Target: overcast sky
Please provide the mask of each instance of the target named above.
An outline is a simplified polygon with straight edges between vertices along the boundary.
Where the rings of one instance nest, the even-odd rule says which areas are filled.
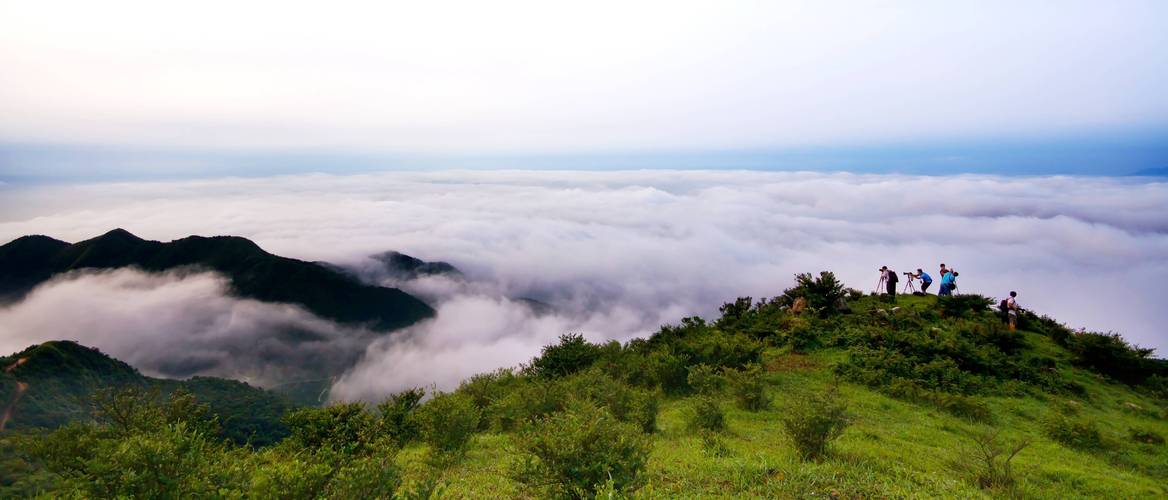
[[[1079,155],[1065,148],[1104,137],[1114,148],[1080,169],[1106,173],[1165,166],[1168,119],[1167,1],[1033,1],[583,2],[224,2],[0,0],[0,180],[58,170],[73,176],[91,171],[141,174],[208,169],[215,153],[247,151],[269,159],[263,168],[235,159],[214,164],[239,173],[352,169],[357,162],[346,156],[313,163],[286,153],[467,155],[610,154],[590,166],[619,166],[625,152],[827,149],[896,145],[930,148],[926,165],[911,170],[1011,170],[1034,164],[1073,163]],[[1006,158],[992,149],[970,162],[945,169],[946,147],[964,150],[1004,140],[1048,145],[1046,153]],[[715,159],[696,166],[816,168],[823,158],[764,159],[751,164]],[[95,147],[155,156],[111,159],[77,147]],[[466,156],[406,166],[476,166]],[[517,159],[510,167],[564,166]],[[844,170],[860,162],[843,159],[827,166]],[[54,163],[45,159],[62,151],[73,155]],[[670,167],[667,157],[640,166]],[[892,171],[901,156],[891,155],[884,168]]]

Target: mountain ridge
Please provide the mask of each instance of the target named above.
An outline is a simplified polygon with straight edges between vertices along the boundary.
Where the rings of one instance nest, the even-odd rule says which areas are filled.
[[[248,239],[236,236],[190,236],[165,243],[143,239],[120,227],[97,237],[71,244],[42,235],[24,236],[0,247],[0,302],[19,300],[36,286],[61,273],[84,269],[111,269],[134,267],[147,271],[158,272],[183,267],[201,267],[224,274],[230,280],[232,294],[261,301],[297,304],[322,317],[349,324],[365,324],[381,330],[397,329],[434,316],[435,311],[423,301],[399,289],[365,284],[352,277],[322,265],[279,256],[267,252]]]

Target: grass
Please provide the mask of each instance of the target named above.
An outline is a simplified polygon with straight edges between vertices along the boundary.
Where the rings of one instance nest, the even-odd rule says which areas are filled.
[[[982,396],[993,415],[992,427],[953,416],[933,406],[897,400],[859,385],[841,383],[839,388],[855,421],[834,444],[832,453],[820,462],[802,462],[782,430],[781,413],[790,393],[824,389],[834,382],[832,368],[845,354],[832,348],[799,355],[774,347],[765,353],[767,392],[775,402],[769,409],[753,412],[738,409],[728,395],[722,395],[727,427],[719,436],[729,452],[713,454],[703,451],[701,435],[687,426],[687,412],[694,397],[675,397],[663,401],[643,486],[632,494],[632,498],[803,498],[810,497],[849,498],[873,497],[962,498],[1018,497],[1027,498],[1164,498],[1168,493],[1168,446],[1133,442],[1129,430],[1136,427],[1168,436],[1165,404],[1084,371],[1074,370],[1074,379],[1088,388],[1086,397],[1076,399],[1033,391],[1017,397]],[[397,457],[407,483],[438,479],[444,498],[521,498],[534,497],[509,478],[509,464],[517,457],[509,434],[479,434],[473,438],[465,456],[452,464],[435,466],[425,445],[411,444]],[[1031,442],[1011,463],[1016,482],[1008,489],[983,490],[964,465],[970,463],[973,434],[998,428],[1002,440]],[[1089,451],[1070,449],[1043,435],[1042,418],[1063,406],[1075,406],[1079,416],[1095,420],[1103,434],[1105,448]],[[1036,350],[1062,355],[1063,351],[1039,334],[1023,332]],[[924,298],[902,297],[898,305],[904,308],[923,307]]]

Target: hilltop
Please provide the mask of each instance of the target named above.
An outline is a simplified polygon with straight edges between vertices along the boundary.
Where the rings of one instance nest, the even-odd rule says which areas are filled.
[[[278,419],[294,406],[280,395],[237,381],[206,377],[196,377],[186,380],[159,379],[145,376],[134,368],[95,349],[69,341],[51,341],[29,347],[21,352],[0,358],[0,404],[4,410],[5,428],[11,430],[51,428],[92,418],[93,394],[103,391],[133,388],[165,398],[179,391],[189,393],[202,402],[208,403],[212,414],[218,418],[224,437],[238,443],[270,444],[283,438],[287,431]]]
[[[193,496],[237,494],[259,497],[428,497],[435,494],[460,498],[602,497],[667,498],[689,497],[826,498],[911,497],[1161,498],[1168,493],[1168,362],[1113,335],[1071,330],[1051,318],[1024,311],[1018,332],[1008,332],[986,296],[903,296],[894,304],[843,287],[830,273],[799,276],[794,286],[775,298],[741,298],[723,305],[718,319],[691,317],[641,340],[595,344],[568,333],[525,366],[476,375],[451,392],[421,402],[422,390],[404,391],[373,407],[358,403],[299,409],[284,417],[290,437],[264,450],[242,450],[201,436],[195,417],[148,432],[96,424],[68,427],[25,442],[29,460],[13,466],[51,491],[70,489],[89,496]],[[167,405],[141,405],[142,415],[168,415]],[[144,468],[160,459],[179,464],[162,472]],[[203,451],[194,455],[177,453],[193,444]]]
[[[72,244],[39,235],[21,237],[0,247],[0,302],[18,300],[38,285],[59,274],[77,270],[98,270],[132,267],[155,272],[186,268],[208,269],[220,273],[229,279],[233,294],[262,301],[297,304],[322,317],[349,324],[365,324],[384,331],[404,327],[434,315],[434,310],[423,301],[398,289],[364,284],[353,277],[322,265],[270,254],[248,239],[231,236],[192,236],[165,243],[142,239],[122,229],[115,229],[98,237]]]

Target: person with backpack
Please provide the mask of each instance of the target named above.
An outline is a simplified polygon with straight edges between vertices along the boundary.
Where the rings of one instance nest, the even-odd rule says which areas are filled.
[[[921,293],[927,293],[927,290],[934,280],[930,276],[921,269],[919,267],[913,277],[920,280],[922,284],[921,287]]]
[[[889,298],[889,302],[896,303],[896,285],[898,281],[898,277],[894,271],[886,266],[883,266],[886,274],[886,288]]]
[[[1002,301],[1001,307],[1002,306],[1006,315],[1006,319],[1009,331],[1016,331],[1018,319],[1018,313],[1020,309],[1017,303],[1016,298],[1017,294],[1016,291],[1011,291],[1008,298]]]

